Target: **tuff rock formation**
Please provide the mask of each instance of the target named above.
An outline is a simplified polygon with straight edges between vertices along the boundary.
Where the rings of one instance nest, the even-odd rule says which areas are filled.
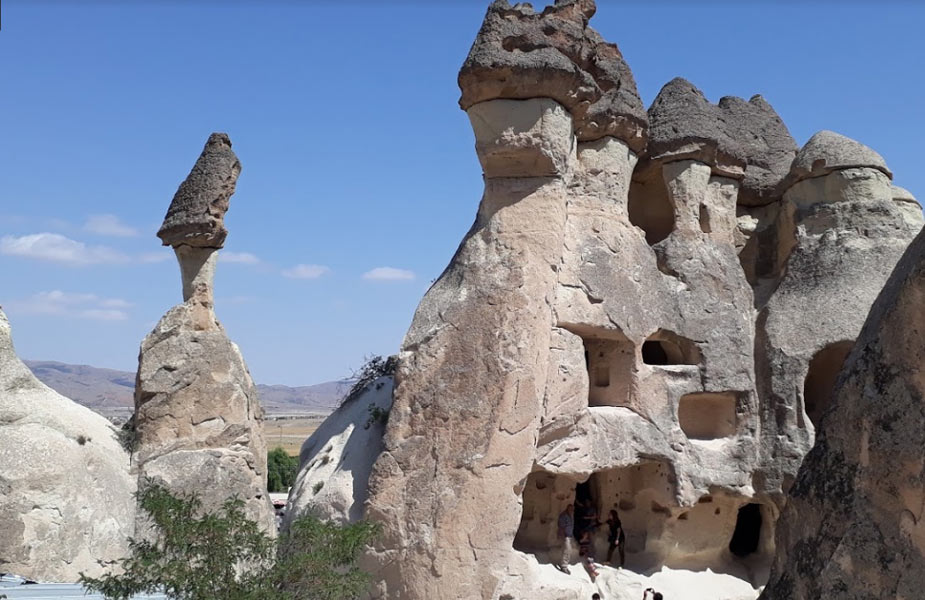
[[[101,416],[60,395],[40,382],[14,353],[9,321],[0,310],[0,573],[15,573],[39,581],[75,582],[81,573],[96,577],[107,571],[128,554],[128,538],[133,534],[135,521],[135,479],[130,473],[129,455],[119,444],[114,427]]]
[[[294,517],[309,513],[324,519],[342,523],[353,522],[362,518],[367,497],[367,483],[373,462],[382,450],[382,437],[392,401],[393,382],[391,377],[382,377],[374,381],[362,394],[343,402],[303,444],[300,453],[300,469],[289,496],[282,529],[287,532]]]
[[[788,600],[893,598],[907,600],[921,598],[925,584],[925,531],[922,514],[925,498],[925,371],[925,233],[920,233],[905,253],[877,299],[841,375],[830,406],[824,415],[814,448],[804,459],[780,522],[779,546],[773,574],[762,598],[769,600]]]
[[[184,302],[170,309],[141,344],[135,394],[135,423],[138,445],[136,457],[141,485],[150,479],[162,483],[175,492],[199,494],[206,507],[215,507],[234,495],[244,500],[247,514],[271,532],[275,532],[273,513],[266,492],[266,449],[262,431],[262,411],[253,382],[239,350],[216,319],[213,306],[213,280],[218,248],[222,247],[226,234],[222,220],[241,168],[226,134],[212,133],[198,161],[175,195],[158,236],[175,250],[180,265]]]
[[[626,530],[627,567],[653,573],[663,567],[730,573],[748,584],[743,598],[755,598],[773,559],[775,522],[829,397],[837,373],[891,269],[923,221],[879,157],[861,144],[831,133],[818,134],[799,152],[785,125],[764,98],[724,98],[714,105],[684,79],[670,81],[643,115],[630,71],[616,50],[587,25],[596,8],[591,0],[561,0],[541,12],[500,0],[492,4],[460,75],[461,101],[472,125],[486,187],[474,223],[445,271],[423,298],[401,347],[390,418],[368,484],[367,516],[384,524],[384,533],[364,559],[376,583],[373,598],[587,598],[595,589],[617,599],[635,590],[608,569],[594,584],[580,572],[562,576],[551,567],[560,557],[556,518],[570,502],[588,502],[602,515],[616,508]],[[598,558],[606,553],[606,533],[599,531],[594,541]],[[344,502],[337,517],[351,520],[354,506]],[[328,460],[337,466],[342,458],[333,444]],[[342,478],[348,471],[335,466],[330,476]]]

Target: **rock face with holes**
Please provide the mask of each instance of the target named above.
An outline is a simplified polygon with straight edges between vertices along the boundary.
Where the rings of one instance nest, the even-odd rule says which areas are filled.
[[[390,417],[377,456],[336,450],[365,439],[345,410],[326,435],[313,436],[291,506],[321,504],[331,481],[329,517],[357,519],[357,498],[368,491],[365,516],[384,524],[384,532],[363,560],[374,576],[373,598],[587,598],[596,588],[584,578],[559,576],[552,567],[562,555],[555,521],[570,502],[602,515],[618,510],[626,533],[627,565],[639,571],[669,566],[733,573],[757,588],[766,581],[774,551],[774,525],[844,358],[889,270],[923,222],[907,193],[890,185],[891,173],[873,151],[835,134],[818,134],[800,151],[780,118],[764,98],[723,98],[715,105],[684,79],[669,81],[648,111],[643,113],[631,72],[617,49],[588,26],[596,7],[591,0],[561,0],[541,11],[500,0],[492,4],[459,77],[462,107],[469,116],[486,187],[473,225],[447,268],[420,303],[401,349]],[[597,558],[606,556],[606,533],[594,533]],[[358,481],[374,458],[365,491]],[[339,466],[342,455],[353,456],[350,468]]]
[[[908,211],[906,199],[895,200],[888,167],[878,153],[855,141],[825,130],[813,136],[797,155],[788,179],[791,183],[778,206],[775,255],[769,258],[770,270],[762,284],[776,286],[759,315],[760,332],[757,350],[767,371],[760,391],[768,411],[766,420],[776,419],[779,431],[787,432],[786,437],[766,428],[764,445],[766,472],[775,487],[788,484],[813,440],[813,434],[828,405],[834,383],[871,306],[903,251],[923,226],[922,210]]]
[[[253,382],[239,350],[215,317],[213,302],[213,280],[217,254],[226,236],[222,221],[241,168],[226,134],[212,134],[188,178],[181,184],[159,233],[165,244],[172,244],[180,264],[184,302],[170,309],[141,344],[135,394],[135,422],[138,445],[136,457],[141,485],[148,479],[162,483],[174,492],[199,494],[206,506],[215,507],[234,495],[244,500],[247,514],[271,532],[275,532],[273,513],[266,491],[266,449],[262,431],[262,411]]]
[[[925,532],[921,517],[925,496],[925,469],[921,453],[925,443],[925,377],[921,368],[925,361],[925,233],[920,233],[905,253],[877,299],[841,375],[830,408],[822,422],[815,445],[802,464],[780,524],[780,547],[771,579],[762,598],[769,600],[807,600],[819,598],[920,598],[925,587]]]
[[[0,310],[0,573],[14,573],[39,581],[75,582],[81,573],[96,577],[112,568],[128,554],[128,538],[134,533],[135,515],[134,497],[135,479],[130,473],[130,458],[117,439],[115,428],[101,416],[60,395],[40,382],[14,353],[9,321]]]

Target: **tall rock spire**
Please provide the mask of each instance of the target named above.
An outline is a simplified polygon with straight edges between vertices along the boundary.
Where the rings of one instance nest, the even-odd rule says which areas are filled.
[[[216,506],[234,495],[244,500],[249,516],[270,531],[276,531],[266,489],[266,449],[262,431],[262,413],[255,386],[237,346],[230,340],[215,316],[213,306],[213,278],[218,253],[227,235],[223,220],[241,167],[226,133],[212,133],[199,159],[175,195],[158,236],[176,252],[182,274],[184,302],[170,309],[141,344],[135,396],[140,485],[150,478],[177,492],[193,492],[202,497],[206,506]]]

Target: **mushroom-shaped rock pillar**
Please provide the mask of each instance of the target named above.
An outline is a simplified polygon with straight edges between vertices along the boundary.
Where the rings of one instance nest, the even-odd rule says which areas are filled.
[[[175,492],[194,493],[202,498],[205,506],[217,506],[234,495],[244,500],[247,515],[275,534],[275,523],[266,490],[266,449],[262,431],[262,413],[255,386],[237,346],[228,337],[213,311],[213,279],[218,250],[222,247],[227,234],[223,221],[241,166],[225,133],[212,133],[194,167],[176,193],[158,235],[165,245],[173,246],[181,267],[184,302],[170,309],[141,344],[135,394],[138,447],[136,455],[140,486],[153,479]]]
[[[209,138],[199,158],[186,179],[182,182],[169,207],[163,223],[157,234],[164,244],[174,247],[181,269],[184,302],[194,298],[197,302],[209,306],[213,304],[213,282],[217,250],[223,247],[227,234],[223,221],[241,169],[241,164],[233,151],[229,136],[224,133],[212,133]]]
[[[606,43],[587,24],[595,9],[593,0],[561,0],[541,12],[501,0],[493,2],[459,76],[461,106],[468,114],[475,134],[476,150],[483,168],[485,189],[475,223],[447,268],[419,305],[400,352],[393,405],[384,439],[384,450],[375,463],[369,482],[368,516],[384,524],[384,533],[368,556],[377,586],[372,596],[413,600],[429,598],[496,598],[509,562],[521,515],[521,491],[533,465],[555,320],[553,310],[564,244],[570,185],[581,171],[580,143],[593,143],[587,157],[600,169],[618,171],[626,189],[637,152],[645,146],[646,116],[628,68],[615,45]]]

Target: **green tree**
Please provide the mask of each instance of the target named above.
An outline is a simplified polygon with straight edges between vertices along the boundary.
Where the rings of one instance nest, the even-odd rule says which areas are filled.
[[[294,482],[298,471],[299,459],[288,455],[283,448],[278,447],[267,454],[267,479],[269,492],[286,492]]]
[[[91,578],[81,574],[81,582],[89,592],[101,593],[108,600],[127,600],[136,594],[161,592],[173,600],[320,600],[357,598],[368,583],[368,576],[355,567],[354,563],[362,549],[378,531],[378,526],[363,522],[342,526],[324,522],[311,515],[294,520],[289,534],[280,537],[279,544],[246,517],[241,500],[229,500],[213,513],[203,513],[201,501],[196,496],[176,496],[157,484],[147,484],[138,495],[140,509],[149,515],[150,535],[130,541],[131,555],[122,561],[123,574]]]

